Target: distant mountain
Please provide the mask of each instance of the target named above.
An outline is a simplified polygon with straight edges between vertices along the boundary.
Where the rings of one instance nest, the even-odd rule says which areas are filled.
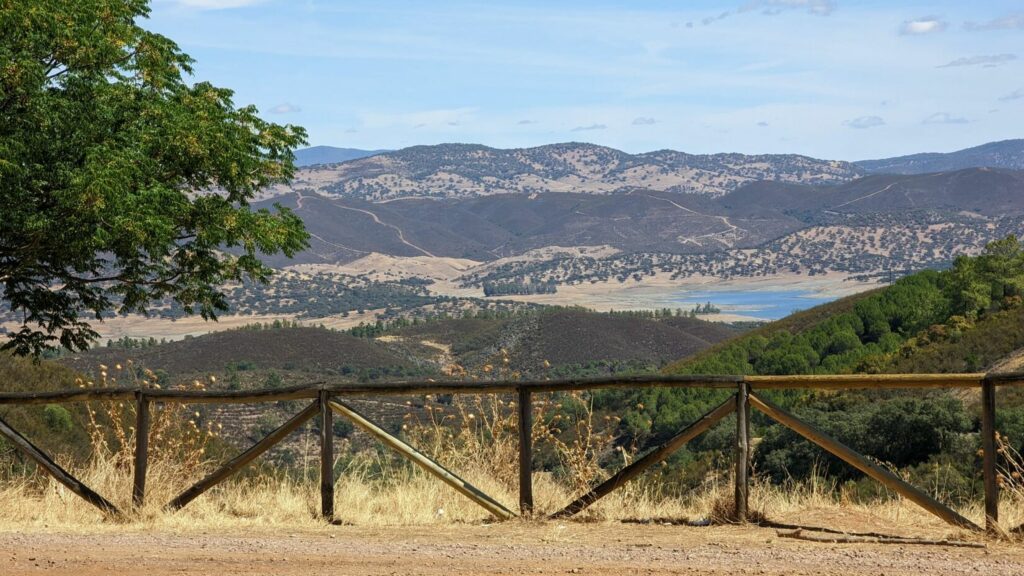
[[[864,171],[875,174],[885,173],[890,174],[921,174],[947,171],[978,167],[999,168],[1019,170],[1024,169],[1024,138],[987,143],[979,146],[948,153],[924,153],[885,159],[859,161],[854,164]]]
[[[1024,216],[1024,171],[979,168],[926,175],[874,175],[838,185],[816,186],[778,182],[753,182],[718,197],[631,188],[607,194],[577,194],[553,191],[543,194],[502,194],[465,198],[409,198],[375,203],[355,198],[295,192],[256,205],[268,208],[273,201],[295,210],[312,234],[311,249],[298,255],[295,261],[272,259],[272,265],[286,266],[291,263],[338,263],[352,261],[373,252],[399,256],[438,256],[490,261],[548,247],[608,246],[626,253],[699,254],[758,246],[813,225],[863,225],[863,218],[899,219],[903,224],[960,220],[972,214],[987,218]],[[988,230],[978,220],[973,227]]]
[[[815,159],[798,155],[747,155],[730,153],[699,155],[667,150],[634,155],[606,147],[582,143],[564,143],[524,149],[500,149],[468,144],[446,144],[412,147],[332,165],[320,165],[300,171],[290,186],[276,189],[278,194],[293,190],[308,190],[332,196],[378,201],[406,198],[461,198],[508,194],[527,194],[553,192],[606,194],[630,188],[718,196],[748,183],[765,180],[807,184],[843,183],[863,174],[861,170],[848,162]]]
[[[365,150],[350,148],[342,148],[327,146],[315,146],[307,148],[296,150],[295,154],[296,158],[296,166],[303,167],[325,164],[333,164],[367,157],[386,151],[382,150]]]

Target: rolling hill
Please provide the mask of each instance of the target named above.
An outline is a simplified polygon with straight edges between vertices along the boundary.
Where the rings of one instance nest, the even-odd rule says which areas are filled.
[[[698,155],[669,150],[634,155],[598,145],[572,142],[521,149],[499,149],[470,144],[445,144],[412,147],[328,166],[324,165],[300,170],[290,187],[277,188],[278,193],[294,190],[304,190],[340,197],[379,201],[407,198],[463,198],[503,194],[527,194],[551,192],[605,194],[632,187],[658,191],[720,195],[752,181],[771,180],[812,184],[845,182],[863,174],[860,169],[847,162],[823,160],[792,154],[768,155],[718,154]]]
[[[354,337],[342,332],[310,327],[282,328],[240,329],[217,332],[198,337],[141,348],[127,349],[116,347],[99,348],[64,358],[61,363],[83,372],[94,372],[98,365],[124,364],[128,359],[138,366],[165,373],[176,378],[190,378],[209,374],[224,375],[232,370],[253,371],[282,371],[327,377],[355,375],[373,370],[386,370],[395,374],[416,373],[416,364],[371,341]]]
[[[1015,170],[1024,170],[1024,139],[1016,139],[988,143],[978,146],[948,153],[923,153],[884,159],[859,161],[854,163],[858,168],[873,174],[919,174],[948,171],[976,167],[999,168]]]
[[[299,167],[304,167],[316,165],[333,164],[363,158],[384,152],[386,150],[365,150],[350,148],[341,148],[329,146],[314,146],[307,148],[299,149],[295,151],[295,164]]]
[[[550,308],[500,319],[469,318],[437,321],[390,331],[385,338],[394,345],[415,346],[425,343],[446,350],[450,360],[472,371],[486,364],[500,364],[502,349],[509,358],[509,370],[536,376],[577,372],[600,373],[612,370],[651,371],[681,356],[687,356],[741,333],[740,329],[728,325],[679,316],[653,318],[650,314],[605,314],[570,308]]]
[[[754,182],[717,197],[629,188],[602,195],[549,192],[542,194],[500,194],[468,198],[413,198],[376,203],[297,191],[273,200],[294,210],[306,223],[312,235],[311,248],[293,260],[271,259],[272,265],[349,263],[378,253],[400,257],[467,259],[484,265],[464,273],[466,282],[542,279],[563,283],[570,279],[628,277],[658,268],[681,277],[699,274],[728,277],[831,270],[851,275],[879,274],[888,269],[908,270],[947,265],[955,252],[978,252],[989,240],[1024,231],[1024,172],[1000,169],[974,168],[923,175],[873,175],[836,185],[818,186],[780,182]],[[588,259],[556,256],[578,247],[606,248],[604,257]]]
[[[268,374],[275,373],[292,383],[317,379],[338,380],[438,376],[453,363],[475,370],[488,363],[494,363],[503,349],[510,356],[510,369],[533,374],[542,374],[545,359],[554,369],[572,370],[589,364],[621,365],[631,370],[652,371],[671,361],[697,352],[741,332],[731,326],[683,317],[655,318],[648,315],[604,314],[575,309],[550,308],[501,314],[484,314],[474,317],[434,320],[373,331],[366,338],[316,327],[266,327],[229,330],[169,343],[128,347],[115,345],[65,357],[59,362],[82,373],[98,374],[98,367],[131,364],[164,374],[171,384],[214,375],[221,380],[234,378],[240,385],[265,385]]]

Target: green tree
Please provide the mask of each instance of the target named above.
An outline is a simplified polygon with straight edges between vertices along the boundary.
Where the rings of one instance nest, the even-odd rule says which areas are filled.
[[[82,350],[97,338],[88,321],[113,313],[145,313],[150,301],[168,298],[209,320],[227,307],[221,284],[246,278],[264,281],[272,271],[258,259],[258,253],[292,255],[306,246],[308,236],[299,218],[284,208],[253,210],[248,203],[261,188],[288,180],[294,174],[293,149],[306,141],[304,129],[264,122],[252,106],[235,108],[231,91],[203,82],[188,83],[193,61],[169,39],[138,26],[149,13],[148,0],[1,0],[0,5],[0,217],[0,287],[12,308],[23,315],[24,324],[4,346],[21,354],[38,353],[56,345]]]

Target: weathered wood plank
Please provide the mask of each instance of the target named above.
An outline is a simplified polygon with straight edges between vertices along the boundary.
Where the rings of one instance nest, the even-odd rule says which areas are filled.
[[[246,403],[269,402],[304,399],[317,399],[323,387],[321,383],[313,383],[303,385],[255,390],[241,390],[237,391],[223,390],[219,391],[203,390],[152,390],[148,389],[144,392],[150,400],[166,403],[191,404],[216,403]]]
[[[725,401],[664,443],[622,469],[611,477],[551,516],[553,519],[571,516],[585,509],[601,498],[612,492],[639,475],[645,470],[663,460],[681,447],[713,426],[736,409],[736,400],[734,395]]]
[[[319,401],[311,404],[251,447],[186,490],[169,503],[165,508],[170,511],[178,510],[217,484],[228,478],[268,450],[319,412]]]
[[[518,424],[519,446],[519,492],[520,514],[526,516],[532,514],[534,506],[532,475],[533,462],[532,455],[532,430],[533,424],[532,393],[527,389],[520,389],[518,395]]]
[[[83,388],[70,390],[39,392],[0,392],[0,405],[32,405],[62,403],[73,403],[108,400],[131,400],[135,395],[138,389],[134,388]]]
[[[148,454],[150,419],[150,403],[141,392],[136,392],[136,414],[134,460],[133,477],[133,505],[137,508],[143,507],[145,499],[146,481],[148,467]]]
[[[837,440],[819,431],[780,408],[754,394],[750,394],[749,401],[755,408],[858,469],[865,474],[947,522],[955,526],[981,531],[980,527],[930,496],[924,492],[904,481],[891,472],[877,465]]]
[[[7,439],[12,445],[33,460],[37,465],[72,492],[99,509],[108,517],[119,517],[123,515],[117,507],[81,482],[51,459],[47,454],[33,444],[5,421],[0,418],[0,435]]]
[[[743,381],[749,382],[755,390],[780,389],[940,388],[980,387],[985,374],[948,374],[914,375],[887,374],[881,375],[748,376],[657,375],[523,382],[519,381],[463,382],[429,380],[385,383],[325,385],[318,383],[280,388],[242,391],[161,390],[145,389],[143,394],[152,401],[168,403],[245,403],[318,398],[321,388],[336,394],[355,395],[411,395],[449,393],[476,394],[511,393],[523,388],[535,392],[549,392],[614,388],[687,388],[728,389]],[[136,396],[137,388],[106,388],[42,392],[0,392],[0,405],[19,405],[106,400],[127,400]],[[992,374],[988,379],[995,385],[1024,385],[1024,373]]]
[[[997,451],[995,423],[996,413],[996,392],[995,385],[987,380],[983,385],[981,395],[982,425],[983,472],[984,484],[986,523],[986,529],[997,534],[1003,530],[998,526],[999,510],[999,488],[997,474]]]
[[[329,405],[330,399],[330,393],[326,391],[321,391],[319,401],[321,419],[320,426],[321,460],[320,479],[321,507],[321,517],[330,522],[334,521],[334,449],[333,412]]]
[[[734,388],[743,378],[738,376],[689,376],[644,375],[640,376],[553,380],[547,381],[471,381],[465,382],[427,381],[356,384],[347,384],[328,387],[330,391],[348,396],[359,395],[468,394],[517,393],[521,388],[536,393],[613,388],[708,388],[717,389]]]
[[[750,415],[748,401],[750,390],[750,384],[745,382],[739,385],[735,398],[736,406],[736,437],[735,460],[734,489],[734,507],[735,521],[741,523],[747,523],[749,496],[749,464],[750,460],[749,443],[749,419]]]
[[[434,475],[453,488],[479,505],[499,519],[504,520],[515,517],[515,513],[511,511],[495,500],[400,439],[393,436],[349,406],[336,400],[331,400],[329,404],[335,411],[349,419],[356,425],[428,472]]]
[[[841,375],[804,375],[782,376],[747,376],[743,378],[756,390],[791,389],[822,389],[826,390],[849,389],[882,388],[892,389],[897,388],[939,388],[980,387],[986,375],[979,373],[968,374],[891,374],[877,375],[863,374]]]

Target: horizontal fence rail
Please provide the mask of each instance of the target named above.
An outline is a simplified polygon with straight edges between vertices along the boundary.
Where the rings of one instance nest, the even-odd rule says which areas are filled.
[[[345,397],[448,394],[517,394],[519,403],[519,514],[533,515],[531,420],[532,394],[605,389],[680,388],[730,390],[736,392],[728,400],[551,516],[556,518],[572,516],[661,461],[732,413],[736,414],[734,521],[745,522],[747,517],[752,449],[749,424],[751,408],[758,410],[954,526],[975,530],[983,529],[867,458],[757,395],[771,390],[943,389],[978,389],[981,393],[983,470],[985,493],[985,528],[996,535],[1007,533],[998,525],[999,495],[996,466],[995,417],[997,387],[1024,384],[1024,372],[1014,373],[755,376],[655,375],[533,381],[506,380],[484,381],[421,380],[372,383],[311,383],[306,385],[241,391],[181,390],[139,387],[125,388],[85,388],[63,391],[31,392],[0,392],[0,405],[14,406],[103,401],[132,401],[136,407],[136,437],[132,502],[136,509],[144,504],[148,463],[150,406],[154,403],[163,404],[257,403],[307,399],[312,403],[265,437],[168,503],[164,509],[172,511],[183,507],[204,492],[233,475],[310,420],[320,417],[321,465],[321,517],[334,521],[333,418],[340,415],[481,506],[501,521],[515,517],[515,513],[341,401]],[[0,435],[70,490],[101,510],[106,517],[121,517],[127,514],[80,482],[1,418]]]

